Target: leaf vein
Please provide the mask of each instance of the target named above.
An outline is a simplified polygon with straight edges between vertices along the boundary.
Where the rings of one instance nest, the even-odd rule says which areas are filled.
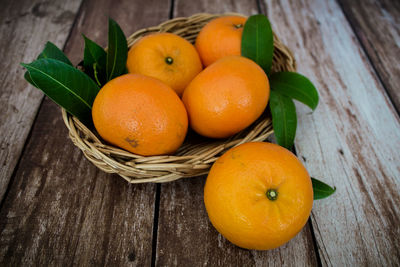
[[[52,77],[48,74],[39,69],[29,65],[26,65],[30,68],[42,74],[52,80],[56,83],[63,87],[68,91],[79,99],[87,106],[91,109],[91,106],[83,99],[72,90],[57,80]],[[32,79],[32,76],[31,77]]]

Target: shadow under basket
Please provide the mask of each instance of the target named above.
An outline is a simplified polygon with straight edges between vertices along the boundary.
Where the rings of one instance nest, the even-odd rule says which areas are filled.
[[[213,163],[226,151],[231,148],[246,142],[263,141],[273,133],[272,122],[269,113],[265,112],[259,119],[246,129],[228,139],[218,140],[199,137],[190,130],[183,144],[174,155],[152,156],[143,156],[137,155],[106,143],[77,119],[62,109],[63,119],[69,131],[69,135],[74,144],[82,150],[86,158],[99,168],[108,173],[116,173],[131,183],[160,182],[167,182],[186,177],[193,177],[208,173]],[[127,39],[130,48],[135,41],[148,34],[160,32],[169,32],[179,35],[193,44],[198,33],[206,23],[215,18],[228,15],[241,15],[232,13],[219,15],[202,13],[188,17],[176,18],[165,22],[157,26],[151,27],[137,31]],[[273,63],[271,72],[286,71],[296,71],[296,63],[290,50],[274,35],[274,48]]]

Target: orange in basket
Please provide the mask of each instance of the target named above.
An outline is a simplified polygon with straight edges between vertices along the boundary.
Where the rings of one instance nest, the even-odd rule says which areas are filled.
[[[99,92],[95,99],[92,109],[93,121],[96,128],[101,137],[110,143],[134,153],[147,156],[152,155],[169,154],[175,152],[183,142],[188,128],[188,120],[186,111],[182,102],[173,90],[168,86],[154,78],[138,74],[126,74],[113,79],[106,84]]]
[[[189,83],[202,69],[201,61],[197,52],[193,45],[183,38],[170,33],[159,33],[157,34],[152,34],[142,38],[131,47],[128,54],[127,63],[127,68],[130,73],[137,73],[156,78],[167,84],[180,95]]]

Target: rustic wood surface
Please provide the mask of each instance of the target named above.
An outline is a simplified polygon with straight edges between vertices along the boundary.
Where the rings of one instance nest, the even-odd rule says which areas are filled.
[[[135,266],[197,266],[201,265],[248,266],[373,265],[400,266],[400,180],[400,120],[393,103],[399,108],[399,20],[400,8],[398,2],[386,0],[365,2],[312,0],[294,1],[247,1],[121,0],[85,0],[81,1],[4,1],[0,14],[0,50],[3,57],[0,79],[0,134],[1,141],[0,162],[2,166],[0,175],[0,266],[88,265]],[[74,64],[82,59],[83,47],[81,33],[106,46],[108,15],[116,20],[127,35],[140,28],[155,25],[172,17],[185,16],[200,12],[237,12],[249,15],[262,12],[268,15],[277,34],[293,51],[298,62],[299,70],[314,82],[320,93],[320,105],[313,114],[303,105],[297,105],[299,117],[296,151],[312,175],[338,187],[337,192],[328,199],[315,202],[310,221],[300,234],[282,248],[266,252],[249,251],[235,247],[218,234],[207,219],[202,196],[205,177],[190,178],[162,185],[147,184],[129,185],[121,177],[106,174],[94,167],[68,139],[59,108],[46,97],[40,106],[43,95],[23,80],[23,68],[17,65],[20,61],[30,62],[49,39],[63,49]]]
[[[1,135],[0,142],[0,200],[2,200],[25,143],[43,97],[42,93],[26,83],[22,78],[25,70],[18,63],[23,62],[31,62],[43,48],[46,40],[51,40],[62,48],[67,38],[81,2],[81,0],[74,0],[70,1],[56,0],[45,3],[34,1],[27,1],[7,1],[0,6],[0,54],[2,58],[0,62],[0,131]]]
[[[117,176],[107,175],[90,164],[79,150],[67,141],[67,133],[57,106],[49,101],[45,101],[40,109],[39,114],[13,182],[12,187],[0,212],[0,265],[19,266],[33,265],[38,266],[59,266],[70,264],[81,266],[106,264],[117,266],[137,263],[150,264],[151,256],[151,242],[153,219],[153,211],[155,194],[154,185],[131,186]]]
[[[263,266],[267,265],[272,266],[316,266],[317,260],[309,226],[304,227],[302,231],[291,241],[278,249],[267,251],[255,251],[242,249],[235,246],[221,236],[213,227],[209,221],[203,203],[203,191],[205,176],[196,178],[181,180],[171,183],[162,185],[161,190],[158,231],[157,253],[156,266],[197,266],[201,265],[214,266]]]
[[[399,88],[400,80],[400,64],[399,60],[400,56],[400,1],[386,0],[373,0],[353,1],[339,0],[340,5],[354,30],[356,35],[367,53],[369,59],[373,64],[381,83],[385,86],[399,114],[400,111],[400,92]]]
[[[103,173],[85,159],[81,151],[75,147],[68,138],[67,131],[61,117],[61,110],[46,97],[41,107],[23,156],[18,167],[9,192],[0,212],[0,265],[35,265],[40,266],[72,264],[81,266],[106,264],[115,266],[130,265],[151,265],[153,223],[156,188],[155,184],[130,185],[118,176]],[[65,49],[66,54],[76,63],[83,53],[83,42],[80,32],[104,45],[107,39],[107,21],[109,16],[121,22],[121,26],[127,34],[144,27],[160,23],[168,18],[170,4],[165,1],[159,2],[147,0],[146,4],[156,6],[159,11],[156,17],[142,11],[142,3],[125,0],[116,5],[110,0],[94,1],[84,1]]]
[[[297,105],[299,117],[297,138],[295,143],[297,153],[303,160],[311,175],[322,179],[337,186],[337,192],[329,199],[315,202],[312,214],[312,223],[317,242],[322,264],[335,266],[356,265],[388,266],[399,264],[400,254],[400,199],[399,195],[400,189],[400,121],[384,90],[337,3],[333,1],[280,1],[279,5],[267,5],[266,12],[282,40],[294,51],[299,67],[299,72],[304,74],[314,82],[320,93],[320,104],[314,113],[302,105]]]

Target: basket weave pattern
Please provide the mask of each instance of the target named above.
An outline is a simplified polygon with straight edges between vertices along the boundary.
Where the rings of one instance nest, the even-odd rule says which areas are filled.
[[[228,139],[217,140],[202,138],[190,132],[184,143],[174,155],[156,156],[140,156],[105,143],[98,135],[90,130],[77,119],[62,109],[63,119],[69,131],[69,135],[74,144],[82,150],[86,158],[99,168],[108,173],[116,173],[131,183],[156,182],[167,182],[186,177],[193,177],[208,173],[211,166],[225,151],[240,144],[253,141],[263,141],[273,133],[271,118],[265,114],[248,128]],[[139,30],[127,38],[129,48],[141,37],[150,33],[163,32],[170,32],[178,35],[193,43],[198,33],[205,24],[214,18],[226,15],[239,15],[230,13],[221,15],[201,14],[169,20],[157,26]],[[274,33],[274,52],[272,72],[283,71],[296,71],[296,64],[292,54],[288,48],[281,43]]]

